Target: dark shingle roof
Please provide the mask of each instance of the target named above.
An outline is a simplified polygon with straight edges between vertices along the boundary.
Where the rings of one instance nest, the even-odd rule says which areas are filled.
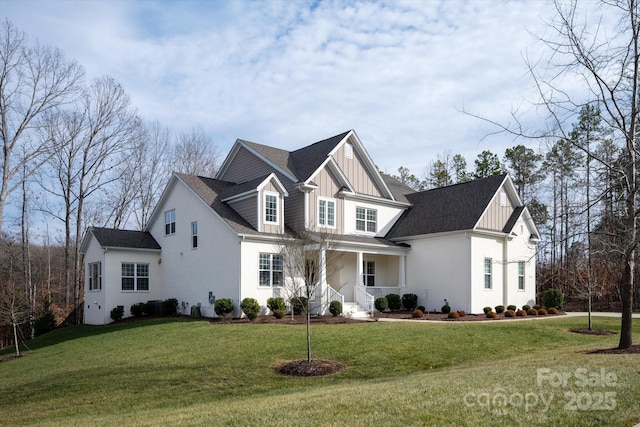
[[[511,216],[508,220],[504,227],[502,231],[505,233],[510,233],[515,225],[517,221],[522,214],[525,208],[524,206],[519,206],[521,207],[516,207]]]
[[[407,194],[406,198],[413,206],[406,211],[387,234],[388,239],[451,231],[470,230],[475,226],[493,197],[503,182],[506,175],[497,175],[491,177],[422,192]]]
[[[397,201],[405,203],[409,203],[406,196],[408,194],[414,193],[417,191],[412,188],[401,182],[395,178],[389,175],[382,173],[380,173],[385,183],[391,192],[393,196]]]
[[[160,250],[161,247],[149,232],[122,230],[107,228],[92,227],[90,230],[99,243],[103,247],[114,247],[140,249],[149,249]]]
[[[243,140],[239,140],[239,141],[269,160],[287,173],[295,177],[298,177],[296,171],[295,166],[290,156],[290,152],[285,150],[265,145]]]

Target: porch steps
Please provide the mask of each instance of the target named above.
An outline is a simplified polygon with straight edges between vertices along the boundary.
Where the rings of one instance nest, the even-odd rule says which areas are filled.
[[[345,317],[356,318],[367,318],[371,317],[370,313],[367,311],[356,302],[345,302],[343,308],[343,314]]]

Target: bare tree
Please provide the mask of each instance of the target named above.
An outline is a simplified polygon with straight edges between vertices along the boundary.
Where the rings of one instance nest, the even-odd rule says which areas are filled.
[[[24,33],[17,30],[10,21],[4,21],[0,30],[0,137],[2,144],[0,195],[0,233],[2,230],[4,209],[8,196],[54,155],[58,147],[49,140],[39,138],[34,130],[41,126],[40,120],[44,114],[76,99],[80,83],[84,74],[82,68],[74,61],[67,61],[60,50],[38,45],[30,46]]]
[[[181,134],[177,138],[172,153],[169,166],[171,170],[188,174],[211,177],[216,174],[219,164],[219,153],[211,137],[205,133],[203,129],[199,128],[194,128]]]

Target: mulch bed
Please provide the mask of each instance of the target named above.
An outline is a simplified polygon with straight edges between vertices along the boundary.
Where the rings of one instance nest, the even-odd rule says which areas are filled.
[[[2,358],[0,358],[0,363],[7,362],[23,357],[25,355],[16,356],[18,355],[13,354],[11,355],[5,356]]]
[[[322,359],[313,359],[310,361],[304,360],[296,360],[283,362],[274,368],[275,373],[286,376],[307,377],[323,376],[340,372],[346,369],[346,365],[339,362]]]
[[[582,334],[591,335],[611,335],[615,334],[614,332],[600,329],[591,329],[591,330],[587,328],[572,328],[568,330],[571,332]]]
[[[638,345],[633,345],[628,349],[619,349],[617,348],[605,349],[596,350],[592,351],[586,353],[588,354],[640,354],[640,345],[636,344]]]

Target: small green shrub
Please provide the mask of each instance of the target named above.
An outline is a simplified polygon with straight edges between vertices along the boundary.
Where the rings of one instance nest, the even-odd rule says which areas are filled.
[[[451,312],[451,308],[448,303],[449,302],[445,302],[445,304],[446,305],[442,306],[441,311],[443,314],[447,314]]]
[[[388,308],[393,311],[401,310],[402,304],[400,295],[391,293],[386,296],[388,303]]]
[[[538,315],[540,316],[544,316],[547,315],[547,310],[544,308],[540,308],[538,311]]]
[[[343,307],[341,302],[336,300],[332,301],[331,302],[329,308],[330,313],[335,317],[341,315],[343,311]]]
[[[503,313],[505,309],[506,308],[502,305],[499,305],[495,307],[495,312],[498,314]]]
[[[423,306],[419,306],[416,308],[424,313],[427,311],[425,307]]]
[[[509,310],[505,311],[505,317],[509,317],[511,318],[516,317],[516,312],[513,310]]]
[[[267,299],[267,308],[273,312],[277,310],[285,311],[286,305],[284,298],[280,297],[271,297]]]
[[[527,310],[527,315],[536,316],[538,315],[538,313],[537,309],[533,308],[529,308],[531,309]]]
[[[448,313],[447,317],[453,319],[458,319],[460,316],[458,312],[456,311],[452,311]]]
[[[416,294],[411,293],[407,293],[402,295],[402,306],[407,310],[413,310],[417,307],[418,297]]]
[[[240,306],[242,311],[246,315],[249,320],[254,320],[258,315],[261,309],[260,305],[256,299],[252,298],[244,298],[241,302]]]
[[[418,309],[414,309],[412,313],[412,317],[415,318],[420,318],[424,317],[424,313],[422,310]]]
[[[563,305],[563,294],[559,289],[551,288],[544,292],[543,296],[543,300],[544,306],[549,308],[554,307],[560,309]]]
[[[483,308],[483,312],[486,314],[488,314],[493,311],[493,308],[488,306]]]
[[[527,311],[523,310],[518,310],[516,313],[517,316],[522,317],[526,317],[527,315]]]
[[[111,310],[110,315],[111,319],[115,322],[119,321],[123,318],[124,312],[124,307],[122,306],[116,306]]]
[[[378,297],[374,302],[375,307],[378,311],[382,312],[388,308],[388,301],[386,297]]]
[[[171,299],[164,300],[162,304],[163,304],[164,314],[168,316],[176,315],[178,306],[178,300],[174,298],[169,298]]]
[[[155,313],[155,302],[153,301],[149,301],[145,303],[142,303],[142,310],[143,314],[149,316],[153,316]]]
[[[513,305],[508,305],[507,308],[507,310],[510,310],[515,312],[517,310],[517,306]]]
[[[281,319],[283,318],[285,314],[284,310],[276,309],[277,310],[273,310],[273,316],[277,319]]]
[[[529,310],[532,307],[526,304],[522,306],[522,310],[526,311],[525,312]]]
[[[556,315],[560,312],[559,311],[557,308],[553,307],[552,307],[548,309],[548,314],[555,315]]]
[[[497,313],[496,313],[492,311],[491,311],[485,315],[487,316],[485,317],[493,319],[497,319],[498,317]]]
[[[143,316],[143,307],[146,303],[134,303],[130,308],[130,312],[132,316],[138,318]]]
[[[232,300],[227,298],[222,298],[215,301],[214,306],[214,310],[217,316],[224,317],[235,310],[235,306]]]
[[[458,310],[457,312],[459,316],[460,317],[464,317],[466,316],[466,312],[463,310]]]
[[[538,304],[536,304],[532,307],[536,310],[538,310],[542,307]]]
[[[299,297],[293,297],[290,299],[290,303],[293,308],[294,313],[295,315],[299,315],[303,313],[306,313],[308,309],[308,300],[307,298],[302,296],[297,296]]]

